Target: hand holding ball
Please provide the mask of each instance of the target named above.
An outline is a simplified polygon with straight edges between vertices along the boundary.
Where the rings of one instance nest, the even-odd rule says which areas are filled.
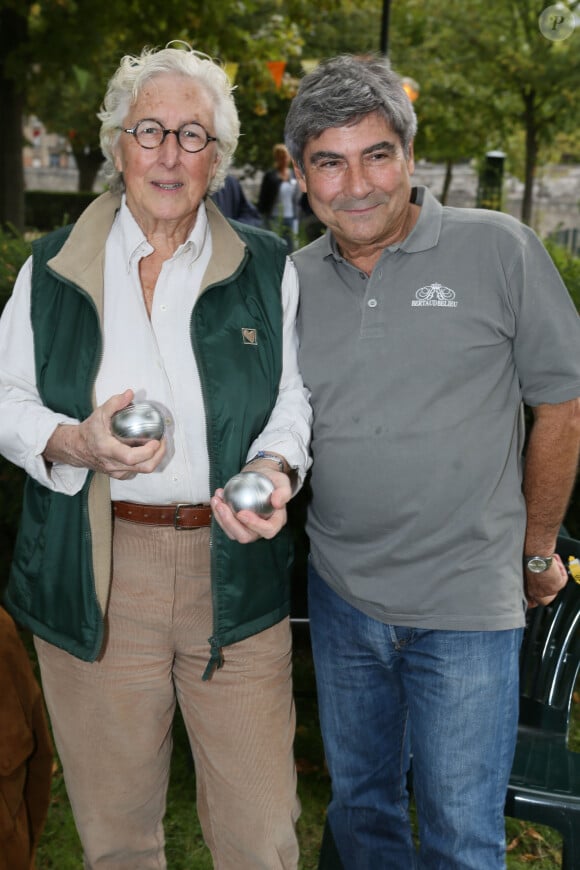
[[[117,439],[130,446],[140,446],[153,439],[160,440],[163,436],[165,427],[163,415],[153,403],[146,402],[131,404],[117,412],[111,417],[111,430]]]
[[[275,487],[268,477],[258,472],[241,472],[232,477],[224,487],[224,499],[234,512],[242,510],[250,510],[266,518],[274,512],[269,498]]]

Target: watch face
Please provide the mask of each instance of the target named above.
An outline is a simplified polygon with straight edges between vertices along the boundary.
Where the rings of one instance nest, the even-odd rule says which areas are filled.
[[[550,567],[552,560],[551,558],[546,558],[537,556],[539,557],[532,557],[527,560],[526,566],[529,571],[533,573],[542,573]]]

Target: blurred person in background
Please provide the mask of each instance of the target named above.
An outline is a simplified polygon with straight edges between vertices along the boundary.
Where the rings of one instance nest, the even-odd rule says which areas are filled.
[[[258,202],[258,210],[263,216],[265,226],[277,233],[285,240],[289,253],[294,250],[297,227],[299,189],[294,175],[288,150],[284,144],[279,143],[273,146],[274,167],[264,173],[261,184]]]
[[[248,201],[240,182],[231,172],[226,177],[222,186],[220,189],[211,194],[212,199],[225,217],[236,220],[254,226],[262,226],[262,220],[259,212],[255,206]]]

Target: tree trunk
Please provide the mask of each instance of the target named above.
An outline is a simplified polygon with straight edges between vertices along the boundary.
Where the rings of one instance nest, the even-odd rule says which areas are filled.
[[[8,72],[9,55],[28,39],[27,18],[13,9],[0,8],[0,117],[2,121],[0,125],[0,227],[11,225],[21,232],[24,230],[25,218],[24,187],[24,173],[22,160],[24,95],[15,79]]]
[[[445,166],[445,174],[441,196],[440,201],[442,205],[446,205],[447,199],[451,185],[452,181],[454,164],[452,160],[447,160]]]
[[[78,150],[73,150],[74,156],[79,172],[78,191],[92,192],[98,172],[103,164],[104,158],[100,148],[81,148]]]
[[[525,107],[524,115],[525,127],[525,172],[523,196],[520,216],[523,223],[531,226],[533,206],[533,187],[537,162],[538,150],[537,130],[535,121],[534,100],[535,95],[532,90],[524,99]]]

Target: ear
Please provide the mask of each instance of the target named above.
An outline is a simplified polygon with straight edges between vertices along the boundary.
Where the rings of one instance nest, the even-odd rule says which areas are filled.
[[[210,168],[210,179],[214,178],[221,160],[221,155],[218,153],[216,153],[216,156]]]
[[[293,160],[293,167],[295,176],[300,188],[303,193],[307,193],[307,185],[305,176],[297,164]]]
[[[117,142],[112,150],[113,162],[115,169],[119,172],[123,172],[123,164],[119,142]]]

